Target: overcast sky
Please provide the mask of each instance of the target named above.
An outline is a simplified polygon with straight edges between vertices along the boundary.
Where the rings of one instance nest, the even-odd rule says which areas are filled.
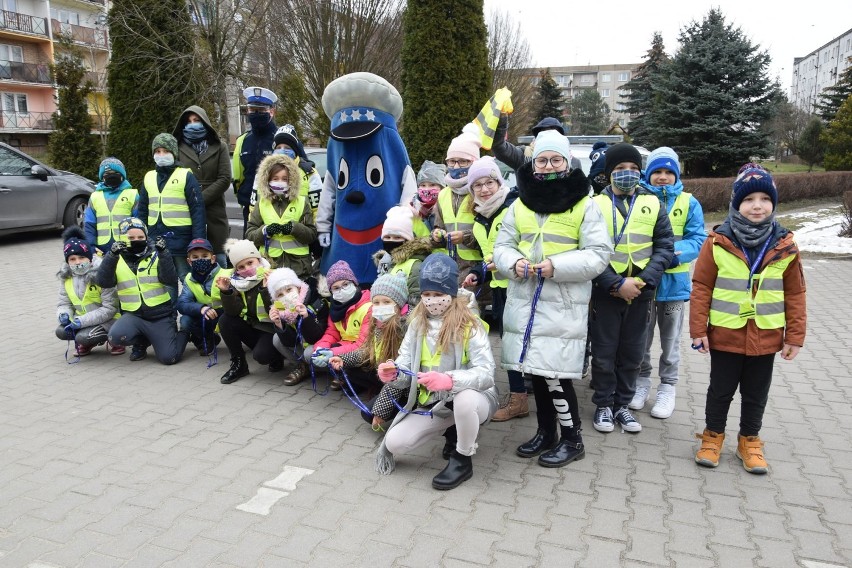
[[[678,47],[677,39],[681,30],[693,20],[700,21],[711,7],[719,7],[728,21],[741,28],[752,42],[769,51],[771,58],[770,77],[779,76],[782,87],[788,92],[791,83],[793,58],[804,56],[852,28],[852,3],[848,0],[807,0],[796,2],[785,0],[716,0],[709,2],[686,0],[648,0],[644,2],[620,0],[588,1],[556,0],[485,0],[486,19],[495,8],[507,13],[519,22],[531,48],[535,67],[547,67],[641,62],[650,46],[654,31],[661,31],[666,51],[671,55]]]

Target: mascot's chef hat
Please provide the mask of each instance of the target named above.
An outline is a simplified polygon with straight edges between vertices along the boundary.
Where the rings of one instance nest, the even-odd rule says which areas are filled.
[[[354,140],[372,135],[384,126],[397,130],[396,122],[401,117],[403,108],[402,98],[396,88],[384,79],[371,73],[358,72],[345,75],[333,81],[326,87],[322,99],[323,109],[331,121],[331,136],[338,140]]]

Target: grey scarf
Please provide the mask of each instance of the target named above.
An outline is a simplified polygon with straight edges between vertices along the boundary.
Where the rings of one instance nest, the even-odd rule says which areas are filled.
[[[204,154],[208,149],[208,142],[205,138],[200,141],[196,142],[190,142],[194,150],[199,156]]]
[[[748,249],[753,249],[762,246],[769,237],[773,234],[774,229],[775,211],[758,224],[750,221],[731,206],[729,210],[729,223],[732,231],[739,244]]]

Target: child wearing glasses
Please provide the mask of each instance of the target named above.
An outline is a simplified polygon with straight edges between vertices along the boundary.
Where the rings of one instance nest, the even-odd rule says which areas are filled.
[[[421,301],[409,317],[409,326],[395,359],[378,365],[378,376],[381,381],[408,392],[404,408],[392,421],[377,455],[377,469],[385,475],[394,470],[394,455],[406,454],[455,425],[457,430],[457,443],[448,457],[448,465],[431,481],[434,489],[447,490],[454,488],[473,476],[471,456],[476,452],[480,426],[492,416],[497,407],[497,393],[494,383],[495,367],[487,332],[476,314],[468,304],[467,295],[458,294],[458,268],[455,262],[444,253],[432,253],[423,263],[420,275]]]

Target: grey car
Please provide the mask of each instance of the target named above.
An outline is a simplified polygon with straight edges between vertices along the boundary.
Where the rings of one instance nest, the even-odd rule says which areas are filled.
[[[55,169],[4,143],[0,143],[0,235],[27,231],[56,229],[76,224],[81,227],[90,195],[95,187],[93,182],[76,174]]]

